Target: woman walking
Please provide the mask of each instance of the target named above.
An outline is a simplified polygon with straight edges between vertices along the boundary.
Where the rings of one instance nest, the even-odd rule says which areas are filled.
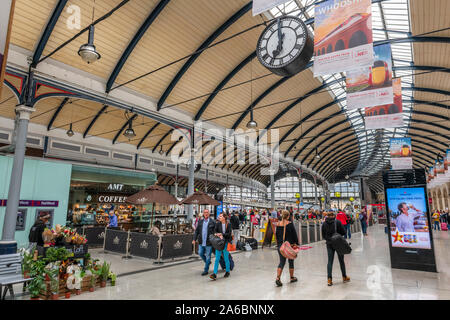
[[[359,215],[361,216],[359,218],[361,222],[361,226],[363,235],[367,236],[367,229],[368,217],[366,212],[366,208],[363,208]]]
[[[280,249],[284,241],[288,241],[292,245],[299,245],[297,234],[295,228],[290,220],[290,214],[288,210],[283,210],[281,216],[281,221],[277,225],[276,229],[277,249],[279,256],[280,261],[277,270],[277,277],[275,282],[278,287],[283,286],[280,278],[286,262],[286,258],[281,254]],[[289,266],[290,280],[291,283],[297,281],[297,279],[294,275],[294,260],[288,259]]]
[[[226,268],[226,272],[224,276],[226,278],[230,276],[230,266],[229,253],[227,250],[228,243],[231,243],[232,239],[232,231],[231,224],[228,222],[224,213],[221,213],[219,216],[214,229],[215,235],[225,240],[225,245],[222,251],[216,249],[215,254],[215,261],[213,274],[209,275],[212,280],[216,280],[218,271],[219,264],[222,253],[224,257]]]
[[[334,259],[335,250],[331,244],[331,238],[336,232],[344,236],[345,234],[345,230],[340,221],[336,219],[333,212],[329,212],[325,221],[322,226],[322,237],[326,240],[326,244],[328,255],[327,273],[328,277],[328,286],[333,286],[332,277],[332,270]],[[337,253],[342,275],[344,283],[350,281],[350,277],[347,277],[344,259],[344,255]]]

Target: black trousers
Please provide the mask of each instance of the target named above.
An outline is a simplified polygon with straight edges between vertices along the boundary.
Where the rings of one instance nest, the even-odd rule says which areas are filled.
[[[280,247],[279,246],[277,250],[279,255],[280,261],[278,267],[279,268],[283,269],[286,263],[286,260],[288,260],[289,264],[289,269],[294,269],[294,260],[290,259],[286,259],[281,253],[280,251]]]
[[[328,259],[328,263],[327,268],[328,278],[331,279],[332,277],[332,270],[334,259],[335,250],[333,249],[331,245],[327,244]],[[344,277],[346,277],[346,271],[344,259],[344,255],[337,254],[343,278]]]

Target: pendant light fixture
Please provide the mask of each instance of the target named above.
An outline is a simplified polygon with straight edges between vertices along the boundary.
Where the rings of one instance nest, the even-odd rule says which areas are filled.
[[[252,75],[253,63],[252,61],[250,62],[251,74],[250,84],[251,86],[251,97],[250,101],[251,103],[250,116],[250,120],[247,124],[246,127],[249,129],[254,129],[258,126],[256,121],[254,120],[253,115],[253,102],[252,85],[253,87],[252,80]]]
[[[137,136],[133,128],[132,127],[132,121],[133,121],[131,117],[129,117],[128,112],[129,111],[125,111],[125,117],[127,118],[128,122],[128,127],[123,134],[126,138],[131,139]]]
[[[317,146],[316,148],[316,153],[315,158],[319,160],[320,160],[321,157],[320,156],[318,152]]]
[[[338,163],[336,167],[336,172],[340,172],[341,169],[340,168]]]
[[[71,137],[75,134],[74,133],[72,129],[72,123],[70,123],[70,127],[68,131],[66,132],[67,136]]]
[[[94,44],[94,34],[95,28],[93,23],[94,19],[95,7],[95,0],[94,0],[93,7],[92,23],[89,27],[88,43],[82,45],[78,51],[78,55],[86,62],[89,64],[93,63],[101,58],[101,55],[98,53]]]
[[[164,151],[163,152],[163,147],[161,144],[159,152],[160,155],[163,155]]]

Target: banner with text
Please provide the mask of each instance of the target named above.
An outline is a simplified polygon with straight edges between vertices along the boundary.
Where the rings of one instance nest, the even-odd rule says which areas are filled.
[[[392,170],[412,169],[412,157],[411,138],[390,138],[390,154],[391,160]]]
[[[5,72],[9,45],[9,41],[12,23],[12,19],[13,15],[15,0],[2,0],[0,3],[0,99],[2,94],[2,89]]]
[[[315,46],[314,50],[315,54],[314,63],[314,76],[317,76],[359,69],[372,66],[374,61],[372,25],[371,0],[329,0],[315,5],[315,34],[314,38]]]
[[[391,48],[390,44],[385,44],[374,47],[374,61],[373,66],[369,67],[347,72],[346,77],[347,99],[347,106],[349,110],[359,108],[393,104],[392,71],[392,65]]]
[[[254,16],[269,10],[281,4],[288,2],[290,0],[253,0],[252,14]]]
[[[374,129],[402,127],[404,124],[403,120],[402,105],[401,78],[393,79],[394,103],[367,108],[365,110],[365,126],[366,130]]]

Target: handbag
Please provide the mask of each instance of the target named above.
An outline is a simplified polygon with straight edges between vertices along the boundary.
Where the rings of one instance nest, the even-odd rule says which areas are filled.
[[[331,245],[332,247],[338,254],[343,255],[351,253],[352,250],[350,246],[346,240],[341,234],[337,233],[337,223],[335,220],[335,232],[332,236],[330,240],[331,240]]]
[[[283,238],[283,242],[280,248],[280,251],[281,255],[287,259],[293,260],[296,259],[300,250],[299,248],[295,248],[291,246],[291,244],[287,241],[285,241],[286,224],[284,225]]]
[[[209,240],[213,248],[220,251],[223,251],[225,247],[225,240],[213,234],[212,233],[209,237]]]

